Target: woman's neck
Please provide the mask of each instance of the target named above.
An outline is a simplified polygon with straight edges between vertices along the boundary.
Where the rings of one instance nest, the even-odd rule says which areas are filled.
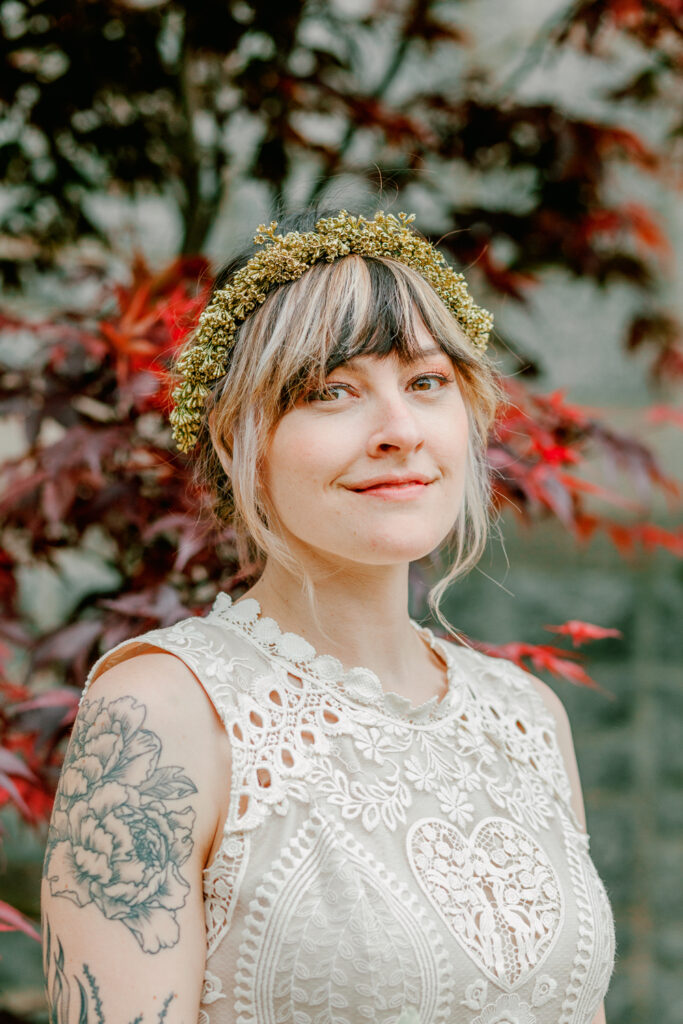
[[[317,622],[313,616],[300,581],[280,565],[270,561],[258,581],[243,597],[253,597],[259,602],[263,615],[273,618],[284,632],[293,632],[308,640],[318,653],[334,655],[347,667],[362,666],[372,669],[383,680],[392,680],[391,689],[408,689],[417,671],[428,661],[427,648],[414,629],[410,627],[408,605],[408,566],[363,566],[352,572],[317,573],[314,579],[316,600]]]

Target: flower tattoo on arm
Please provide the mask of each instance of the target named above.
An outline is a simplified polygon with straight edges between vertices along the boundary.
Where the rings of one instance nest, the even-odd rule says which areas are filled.
[[[104,698],[83,702],[73,729],[60,778],[48,834],[43,873],[53,896],[62,896],[82,907],[93,902],[107,918],[119,921],[128,928],[146,953],[176,945],[180,934],[175,912],[184,905],[190,887],[180,870],[193,849],[192,828],[196,815],[190,805],[175,809],[171,805],[198,791],[179,765],[159,766],[162,742],[154,732],[143,727],[147,709],[130,695],[106,702]]]

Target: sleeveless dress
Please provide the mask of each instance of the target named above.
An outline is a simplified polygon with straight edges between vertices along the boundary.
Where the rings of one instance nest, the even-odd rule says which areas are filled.
[[[120,643],[92,665],[84,690],[102,669],[135,653],[130,645],[151,644],[179,657],[198,678],[228,731],[232,755],[230,805],[220,848],[203,874],[207,953],[199,1024],[591,1024],[607,990],[615,962],[614,920],[607,893],[589,854],[589,842],[570,805],[571,792],[552,717],[524,670],[507,661],[443,640],[411,619],[411,624],[447,664],[447,695],[415,707],[405,697],[385,691],[374,671],[362,668],[345,669],[336,658],[318,654],[302,637],[281,631],[251,597],[235,602],[221,592],[207,616],[189,618]]]

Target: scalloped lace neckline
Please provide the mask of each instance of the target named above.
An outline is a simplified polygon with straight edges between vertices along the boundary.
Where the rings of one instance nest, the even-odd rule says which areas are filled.
[[[441,699],[434,695],[422,704],[413,705],[409,698],[390,690],[385,690],[378,675],[371,669],[361,666],[346,669],[340,660],[329,654],[318,654],[312,645],[298,634],[282,631],[274,619],[263,615],[259,602],[254,598],[243,598],[234,603],[229,593],[219,592],[208,616],[225,623],[250,639],[258,648],[284,666],[294,675],[304,674],[323,684],[331,685],[337,693],[354,703],[375,708],[391,716],[416,722],[439,718],[452,709],[455,692],[463,692],[455,685],[456,660],[446,644],[436,638],[429,627],[423,626],[411,618],[410,623],[446,664],[446,691]]]

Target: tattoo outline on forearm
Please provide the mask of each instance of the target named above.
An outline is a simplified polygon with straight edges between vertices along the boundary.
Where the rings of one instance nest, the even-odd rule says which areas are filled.
[[[43,969],[45,984],[45,991],[49,1015],[49,1024],[71,1024],[72,1017],[71,1012],[73,999],[77,997],[71,981],[64,969],[65,956],[62,945],[58,938],[53,935],[48,919],[43,915]],[[107,1024],[97,982],[88,964],[82,964],[86,985],[76,973],[72,976],[78,989],[78,997],[77,1018],[78,1024]],[[170,992],[164,1001],[154,1024],[165,1024],[170,1003],[176,996],[176,992]],[[143,1014],[139,1013],[129,1024],[144,1024]]]

